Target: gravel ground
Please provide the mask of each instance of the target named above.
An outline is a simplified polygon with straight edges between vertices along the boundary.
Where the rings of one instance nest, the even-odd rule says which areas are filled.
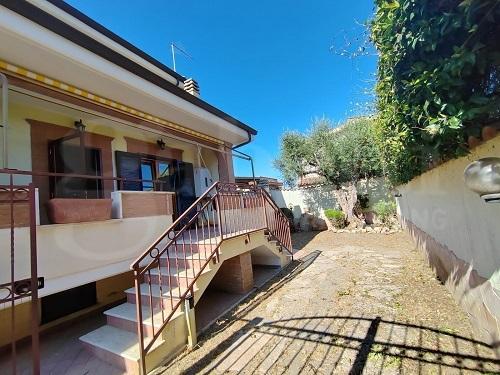
[[[407,235],[403,233],[388,235],[320,232],[293,234],[294,247],[300,250],[300,259],[294,261],[279,275],[216,323],[200,339],[199,346],[192,351],[184,353],[169,365],[160,369],[156,373],[177,374],[239,373],[244,374],[361,374],[437,374],[500,373],[500,364],[489,347],[475,338],[466,315],[459,309],[449,293],[436,279]]]

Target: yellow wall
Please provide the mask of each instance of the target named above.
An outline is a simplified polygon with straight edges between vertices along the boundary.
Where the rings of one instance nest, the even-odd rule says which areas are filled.
[[[97,310],[100,312],[104,306],[112,304],[125,298],[124,290],[133,286],[133,273],[130,271],[118,275],[100,280],[96,281],[97,304],[93,306],[74,313],[51,322],[40,327],[41,332],[58,325],[72,320]],[[31,335],[31,302],[25,302],[15,306],[14,310],[15,314],[15,336],[17,340],[27,337]],[[0,349],[11,342],[12,329],[11,320],[11,308],[8,308],[0,310]],[[41,315],[39,310],[39,320]]]
[[[12,101],[9,104],[9,122],[8,139],[9,167],[22,170],[31,170],[30,125],[24,120],[33,119],[74,129],[74,122],[81,118],[88,132],[108,136],[114,138],[112,142],[113,157],[115,151],[126,151],[127,149],[125,137],[132,138],[156,144],[156,141],[162,136],[103,118],[51,105],[51,111],[32,104]],[[191,163],[196,167],[198,167],[197,146],[164,136],[165,146],[183,150],[183,161]],[[218,166],[217,157],[214,151],[202,148],[203,159],[212,173],[214,180],[218,180]],[[31,180],[26,177],[17,177],[16,183],[26,183]],[[0,161],[3,159],[2,142],[0,142]],[[0,176],[0,183],[5,183],[5,176]],[[72,111],[73,115],[68,115],[68,111]],[[200,166],[204,166],[202,161]]]
[[[31,328],[31,303],[23,303],[16,306],[14,311],[15,313],[15,335],[17,339],[18,339],[31,335],[30,327]],[[11,341],[12,330],[11,317],[11,308],[8,308],[0,310],[0,348],[10,343]]]
[[[126,297],[124,290],[129,288],[134,285],[133,271],[129,271],[115,276],[100,280],[96,281],[97,296],[97,300],[99,304],[109,304]]]

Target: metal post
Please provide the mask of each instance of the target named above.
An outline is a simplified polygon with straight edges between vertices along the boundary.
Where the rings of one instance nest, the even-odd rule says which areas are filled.
[[[7,147],[8,141],[7,143],[8,120],[8,79],[4,74],[0,73],[0,80],[2,88],[2,121],[1,126],[3,129],[3,168],[6,169],[8,168],[8,152]]]
[[[194,299],[193,294],[189,294],[191,295],[187,295],[184,301],[184,305],[185,315],[188,332],[188,345],[191,350],[195,345],[196,347],[197,342],[196,323],[195,319],[194,304]]]
[[[222,242],[223,238],[222,217],[221,207],[220,200],[220,195],[218,191],[216,191],[216,200],[215,198],[217,212],[218,212],[219,225],[219,229],[221,240]]]
[[[36,375],[40,374],[40,359],[39,336],[38,296],[38,284],[37,261],[37,249],[36,226],[35,188],[32,182],[28,186],[29,192],[30,222],[30,239],[31,273],[31,321],[32,343],[33,367],[33,374]]]
[[[146,368],[146,354],[144,350],[144,341],[143,324],[141,293],[140,284],[140,280],[139,269],[138,267],[134,269],[134,281],[136,296],[136,302],[137,324],[138,340],[140,356],[140,364],[139,362],[140,370],[140,375],[147,375]]]
[[[14,193],[13,176],[11,173],[9,176],[9,183],[10,205],[10,253],[11,293],[11,338],[12,340],[11,345],[12,367],[12,373],[16,375],[17,371],[16,334],[15,328],[16,324],[15,307],[15,297],[14,293],[15,287],[15,258],[14,229],[15,225],[14,210]]]

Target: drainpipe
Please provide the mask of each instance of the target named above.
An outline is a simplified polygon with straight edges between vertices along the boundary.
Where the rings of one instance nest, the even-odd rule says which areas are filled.
[[[233,147],[232,148],[231,150],[240,154],[246,157],[250,162],[251,163],[252,177],[255,187],[256,185],[256,181],[255,177],[254,168],[253,158],[249,155],[242,152],[238,150],[235,150],[240,147],[241,147],[250,143],[252,139],[252,136],[249,131],[247,131],[248,137],[248,139],[244,142]]]
[[[241,147],[250,143],[252,139],[252,136],[250,132],[248,131],[247,130],[248,139],[244,142],[232,147],[232,150],[236,150],[237,148]],[[239,150],[238,152],[240,152]]]
[[[2,88],[2,105],[1,109],[2,113],[2,121],[0,125],[3,129],[2,133],[3,137],[3,168],[6,169],[8,168],[8,158],[7,141],[8,119],[8,79],[4,74],[0,73],[0,81]]]

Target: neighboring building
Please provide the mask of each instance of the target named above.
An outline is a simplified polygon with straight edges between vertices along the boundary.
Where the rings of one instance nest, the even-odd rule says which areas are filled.
[[[235,180],[238,183],[253,185],[259,186],[265,188],[269,192],[272,190],[278,190],[283,187],[283,183],[275,178],[268,177],[264,177],[260,176],[261,177],[236,177]]]
[[[128,298],[128,302],[105,312],[109,324],[81,339],[95,354],[130,371],[153,367],[195,340],[196,330],[192,332],[193,316],[190,312],[212,280],[223,288],[243,294],[253,287],[252,263],[283,265],[289,260],[282,248],[291,249],[287,232],[278,228],[280,218],[273,203],[263,200],[261,193],[238,190],[232,185],[219,184],[208,194],[209,181],[234,182],[232,148],[249,141],[257,134],[255,130],[200,99],[197,83],[178,74],[62,1],[56,0],[0,1],[0,72],[7,78],[8,96],[2,94],[7,121],[0,130],[5,140],[1,147],[3,168],[0,172],[0,244],[2,251],[0,255],[0,290],[9,292],[0,296],[0,348],[29,335],[39,328],[44,329]],[[38,307],[29,303],[30,279],[35,273],[29,266],[33,248],[37,251],[38,276],[43,278],[44,287],[38,290]],[[160,335],[149,349],[151,324]],[[139,324],[136,302],[141,302],[143,324]],[[150,265],[133,262],[142,256],[153,261]],[[176,227],[170,227],[177,217]]]
[[[305,174],[301,176],[300,176],[297,182],[297,187],[301,188],[314,187],[315,187],[326,184],[327,182],[325,178],[317,173],[318,172],[309,172]]]

